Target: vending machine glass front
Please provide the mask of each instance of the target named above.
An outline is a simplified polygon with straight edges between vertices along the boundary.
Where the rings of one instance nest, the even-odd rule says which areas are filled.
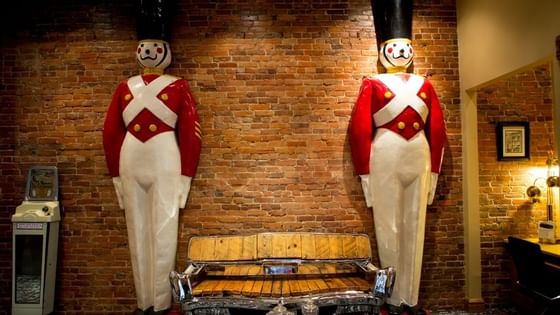
[[[41,286],[43,250],[43,235],[16,235],[15,238],[15,283],[15,302],[19,304],[37,304],[41,303]],[[41,223],[26,223],[29,224],[43,224]]]

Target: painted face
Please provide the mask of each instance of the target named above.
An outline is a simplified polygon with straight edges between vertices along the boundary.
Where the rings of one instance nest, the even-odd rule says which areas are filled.
[[[379,57],[382,64],[388,71],[393,70],[403,71],[411,65],[413,58],[414,52],[410,40],[405,38],[401,39],[396,39],[385,42],[382,46],[380,50]]]
[[[143,40],[139,42],[136,53],[138,62],[144,67],[149,68],[155,68],[164,69],[170,65],[171,61],[171,51],[168,43],[162,40]]]

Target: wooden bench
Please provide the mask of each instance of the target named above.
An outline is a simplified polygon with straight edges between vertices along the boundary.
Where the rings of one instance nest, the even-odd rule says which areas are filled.
[[[229,309],[241,309],[268,310],[281,303],[290,310],[300,309],[304,303],[313,304],[318,308],[330,307],[335,309],[337,314],[362,312],[363,313],[377,313],[380,306],[391,293],[395,276],[393,268],[377,269],[371,262],[371,249],[368,235],[321,233],[287,233],[262,233],[254,235],[234,236],[205,236],[191,238],[188,248],[186,269],[183,273],[171,272],[170,279],[176,300],[181,303],[183,311],[189,315],[214,314],[230,314]]]

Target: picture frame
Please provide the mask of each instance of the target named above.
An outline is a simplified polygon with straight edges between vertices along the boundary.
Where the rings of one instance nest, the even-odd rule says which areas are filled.
[[[516,121],[514,122],[498,122],[496,126],[497,159],[500,161],[515,160],[525,160],[530,159],[530,133],[529,122]]]

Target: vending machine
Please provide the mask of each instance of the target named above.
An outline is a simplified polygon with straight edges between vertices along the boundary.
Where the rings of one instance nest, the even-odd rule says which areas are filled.
[[[59,226],[61,218],[58,197],[58,173],[56,167],[44,166],[36,166],[29,170],[26,186],[24,201],[17,207],[15,213],[11,218],[13,227],[12,284],[12,315],[40,315],[52,313],[54,306],[57,252],[58,248]]]

